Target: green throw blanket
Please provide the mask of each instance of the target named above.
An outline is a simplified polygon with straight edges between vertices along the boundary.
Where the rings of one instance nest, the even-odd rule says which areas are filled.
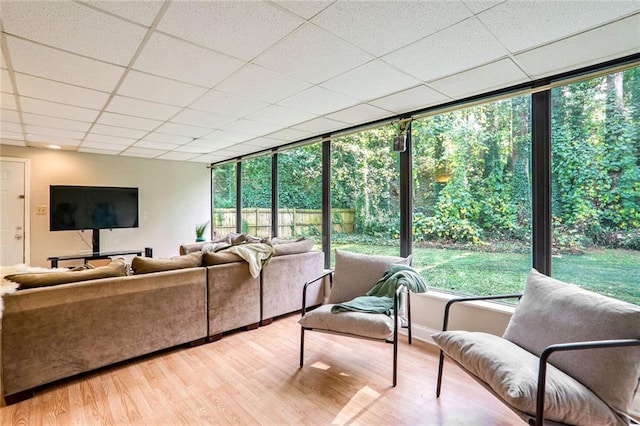
[[[410,291],[418,293],[426,292],[428,288],[427,282],[419,273],[409,266],[397,264],[393,264],[387,269],[382,277],[376,283],[372,289],[367,292],[365,296],[358,297],[350,301],[341,303],[334,305],[331,309],[333,313],[346,312],[384,313],[390,315],[393,311],[393,300],[397,287],[404,284]]]

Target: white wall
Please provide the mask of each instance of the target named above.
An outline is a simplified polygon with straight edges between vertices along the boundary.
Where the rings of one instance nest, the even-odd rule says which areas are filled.
[[[26,236],[30,243],[30,264],[36,266],[50,266],[47,257],[60,255],[73,254],[91,251],[91,232],[63,231],[49,232],[49,184],[69,185],[126,186],[139,188],[139,228],[106,230],[100,231],[101,251],[132,250],[142,250],[146,247],[153,248],[154,257],[170,257],[178,254],[179,244],[195,241],[195,224],[207,221],[211,218],[210,195],[210,172],[205,164],[188,162],[144,159],[80,153],[65,151],[1,145],[0,156],[29,159],[30,163],[28,215],[30,220],[30,233]],[[36,206],[46,206],[46,215],[36,215]]]

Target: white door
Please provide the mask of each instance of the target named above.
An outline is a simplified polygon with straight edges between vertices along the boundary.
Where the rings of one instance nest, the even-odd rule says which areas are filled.
[[[25,262],[25,162],[6,160],[0,162],[0,265],[7,266]]]

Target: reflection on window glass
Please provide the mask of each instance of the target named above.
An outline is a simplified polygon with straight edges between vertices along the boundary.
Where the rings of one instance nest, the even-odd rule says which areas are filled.
[[[552,175],[553,277],[614,297],[640,305],[640,67],[603,76],[557,88],[552,90]]]
[[[530,117],[530,96],[523,96],[472,107],[414,121],[412,125],[414,206],[413,217],[413,266],[427,278],[433,288],[470,295],[483,295],[522,292],[525,277],[532,266],[531,250]]]
[[[236,163],[230,163],[221,166],[217,166],[212,169],[213,193],[212,201],[213,205],[213,217],[212,219],[214,235],[218,236],[222,236],[232,232],[236,232],[236,203],[237,199],[236,192]]]
[[[393,140],[397,130],[395,126],[387,126],[331,140],[331,147],[332,248],[355,252],[371,254],[399,255],[399,223],[400,219],[399,196],[399,154],[392,150]]]
[[[271,211],[272,207],[271,192],[271,184],[272,180],[271,171],[271,164],[272,158],[269,154],[264,156],[258,157],[242,161],[242,224],[241,229],[242,233],[248,234],[257,237],[271,237]]]
[[[307,237],[316,240],[317,249],[321,249],[322,217],[322,146],[320,142],[310,145],[302,146],[278,153],[278,222],[279,226],[278,236],[282,238]]]

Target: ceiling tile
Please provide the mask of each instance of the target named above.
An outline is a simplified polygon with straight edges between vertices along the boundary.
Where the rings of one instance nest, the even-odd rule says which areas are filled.
[[[180,146],[180,144],[174,144],[157,142],[153,141],[141,140],[137,142],[132,146],[144,148],[158,149],[165,150],[172,150]]]
[[[368,100],[373,99],[415,86],[421,82],[397,70],[380,60],[376,60],[355,69],[326,82],[322,86],[341,93],[363,100]]]
[[[249,64],[217,86],[218,90],[266,102],[273,103],[277,102],[312,86],[307,83],[284,75],[253,64]]]
[[[344,127],[344,123],[322,117],[320,117],[295,126],[294,125],[294,129],[309,132],[313,134],[320,134],[336,130]]]
[[[21,107],[24,112],[28,112],[38,114],[87,122],[93,122],[96,118],[99,112],[98,110],[78,107],[21,96],[20,101]]]
[[[479,13],[485,10],[504,2],[505,0],[491,1],[493,0],[480,0],[482,1],[474,0],[465,0],[464,2],[469,9],[475,14]]]
[[[268,103],[235,95],[212,90],[207,93],[192,104],[191,103],[190,108],[212,112],[227,115],[238,118],[244,117],[262,109],[268,106]]]
[[[155,31],[132,67],[135,69],[204,87],[210,88],[243,66],[245,62],[186,42]]]
[[[106,108],[107,111],[140,117],[165,121],[179,112],[181,108],[175,106],[152,102],[126,97],[116,95],[110,101]]]
[[[310,19],[331,4],[336,0],[318,0],[310,1],[288,0],[275,0],[274,2],[283,7],[303,18],[307,20]]]
[[[311,21],[355,45],[375,55],[380,56],[452,25],[472,15],[462,2],[456,1],[342,1],[334,3]]]
[[[265,67],[314,84],[318,84],[339,74],[354,68],[373,59],[370,55],[365,53],[333,35],[311,24],[307,24],[294,32],[257,58],[254,62]]]
[[[149,131],[150,131],[162,124],[162,121],[120,114],[113,113],[104,111],[97,121],[98,124],[109,125],[119,127]]]
[[[109,155],[117,155],[120,151],[121,150],[116,151],[105,149],[99,149],[87,147],[86,148],[84,144],[80,146],[79,146],[77,150],[78,152],[90,154]]]
[[[2,145],[21,146],[26,146],[22,133],[10,132],[0,128],[0,149]]]
[[[294,129],[288,128],[266,135],[270,138],[278,139],[284,141],[295,141],[304,139],[311,136],[311,132]]]
[[[28,145],[31,146],[35,144],[42,144],[47,145],[51,144],[58,145],[64,147],[75,147],[79,146],[81,141],[77,139],[70,139],[58,136],[53,135],[31,135],[27,134],[27,139],[29,143]]]
[[[1,94],[0,92],[0,108],[12,110],[17,110],[17,107],[14,94],[11,94],[2,92]]]
[[[7,43],[10,50],[13,67],[15,71],[61,82],[98,90],[110,92],[114,89],[124,72],[125,68],[72,54],[13,37],[7,37]]]
[[[640,14],[633,16],[581,34],[516,55],[514,59],[524,71],[534,78],[539,78],[586,66],[618,57],[640,52]],[[590,46],[586,50],[584,46]]]
[[[236,133],[228,131],[222,130],[218,130],[202,138],[202,140],[213,141],[219,144],[220,147],[226,147],[234,144],[243,142],[248,140],[252,138],[251,136],[244,134]]]
[[[453,98],[460,98],[524,82],[529,80],[527,76],[509,59],[504,59],[499,61],[461,73],[432,82],[430,86],[443,93]]]
[[[318,115],[321,115],[341,109],[357,104],[359,100],[316,86],[313,87],[279,103],[279,105]]]
[[[157,157],[166,153],[166,151],[151,149],[134,147],[130,147],[119,154],[119,155],[124,156],[136,157],[149,158],[153,158]]]
[[[114,136],[110,135],[106,135],[93,133],[89,133],[85,138],[85,142],[100,142],[108,144],[126,146],[132,145],[136,140],[134,139]]]
[[[4,51],[0,44],[0,69],[6,69],[8,68],[4,57]]]
[[[146,74],[132,70],[128,73],[118,91],[119,95],[128,96],[149,101],[158,102],[171,105],[186,106],[206,92],[206,89],[156,76]]]
[[[169,160],[173,160],[184,161],[199,157],[199,154],[195,153],[181,152],[171,151],[173,152],[168,152],[165,154],[159,156],[158,159]]]
[[[35,114],[25,112],[22,116],[25,124],[68,130],[83,132],[88,132],[91,123],[54,117],[50,117],[45,115]]]
[[[91,133],[94,134],[114,136],[126,138],[131,139],[138,139],[144,137],[148,132],[146,131],[120,127],[111,126],[100,124],[96,124],[91,128]]]
[[[12,132],[17,134],[21,134],[22,132],[22,128],[19,122],[11,122],[3,120],[0,124],[0,129],[4,132]]]
[[[425,81],[432,80],[486,63],[507,55],[507,51],[496,39],[476,18],[472,18],[441,31],[422,40],[383,57],[384,60],[409,73]]]
[[[586,1],[508,1],[479,14],[479,18],[490,30],[510,51],[514,53],[560,39],[640,10],[640,3],[636,1]]]
[[[451,99],[423,85],[414,88],[392,94],[388,96],[379,98],[369,102],[369,104],[397,113],[405,112],[434,105],[448,101]]]
[[[187,143],[193,140],[193,137],[181,136],[162,133],[155,131],[145,136],[142,140],[147,141],[159,142],[164,143],[170,143],[180,145]]]
[[[19,95],[31,97],[54,102],[95,109],[102,109],[108,99],[109,95],[106,93],[47,80],[18,73],[15,73]]]
[[[224,156],[220,155],[217,155],[217,151],[216,154],[207,154],[200,156],[195,157],[188,161],[206,163],[211,163],[228,159],[229,157]]]
[[[127,65],[141,42],[146,32],[145,28],[125,21],[75,2],[21,1],[2,1],[2,22],[6,33],[89,57],[100,59],[119,65]]]
[[[315,115],[305,112],[296,110],[275,105],[273,105],[249,116],[250,119],[276,124],[285,127],[305,121],[313,118]],[[275,131],[276,129],[271,130]]]
[[[122,1],[100,0],[82,0],[82,2],[86,3],[119,16],[125,19],[139,23],[146,26],[150,26],[163,5],[163,1]]]
[[[81,140],[84,136],[86,132],[68,130],[58,129],[53,128],[34,125],[25,125],[25,131],[29,140],[29,135],[42,135],[50,137],[56,137],[68,139],[74,139]]]
[[[325,115],[328,118],[350,124],[359,124],[368,122],[383,118],[392,115],[389,111],[366,104],[362,104],[330,114]]]
[[[193,138],[199,138],[209,133],[211,133],[212,129],[193,126],[189,126],[170,122],[167,122],[162,125],[156,129],[157,132],[170,134]]]
[[[170,120],[173,122],[181,124],[197,126],[210,129],[217,129],[229,124],[236,120],[236,118],[225,115],[195,110],[193,109],[185,109]]]
[[[264,137],[260,137],[258,138],[252,139],[246,142],[246,144],[252,145],[256,147],[263,148],[269,148],[276,147],[282,144],[282,141],[277,139],[270,138]]]
[[[202,146],[187,144],[178,147],[173,151],[185,153],[200,154],[200,155],[208,153],[212,150],[210,149]]]
[[[0,90],[1,92],[10,93],[14,93],[14,92],[10,77],[8,70],[4,69],[0,69]]]
[[[303,20],[267,2],[247,2],[218,1],[214,2],[172,2],[158,25],[159,30],[230,55],[246,60],[250,60],[298,26],[302,24]]]
[[[261,136],[272,132],[281,128],[281,126],[266,122],[247,119],[240,119],[236,121],[226,126],[225,126],[223,130],[248,135],[252,137]]]
[[[111,153],[112,154],[116,154],[120,152],[129,145],[122,145],[103,142],[84,141],[81,145],[80,148],[81,151],[89,152],[91,150]]]
[[[7,122],[18,123],[20,122],[20,118],[17,111],[16,110],[0,109],[0,120],[3,122]]]

